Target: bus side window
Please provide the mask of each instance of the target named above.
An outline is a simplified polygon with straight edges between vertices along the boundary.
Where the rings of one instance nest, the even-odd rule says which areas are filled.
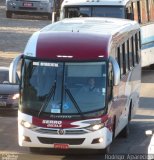
[[[79,12],[77,8],[67,8],[66,12],[65,15],[66,13],[65,17],[70,18],[75,17],[79,17]]]
[[[127,63],[126,62],[126,56],[125,43],[123,43],[122,46],[122,51],[123,65],[123,74],[126,74]]]
[[[118,62],[120,69],[120,73],[121,77],[125,72],[124,65],[124,60],[123,53],[122,46],[121,44],[118,48]]]
[[[139,34],[137,32],[135,35],[135,44],[136,48],[135,46],[136,52],[136,61],[138,64],[140,60],[139,53],[140,48],[139,39]]]
[[[128,43],[129,47],[129,61],[130,67],[131,69],[134,65],[133,57],[132,44],[131,39],[130,37],[128,41],[130,42],[128,42],[129,44]]]
[[[108,97],[108,101],[110,101],[112,99],[113,95],[113,72],[112,65],[113,64],[109,63],[108,74],[108,85],[107,89],[108,95],[107,93]]]
[[[131,37],[131,42],[132,52],[132,56],[133,66],[135,66],[136,60],[135,52],[134,41],[134,36]]]
[[[126,43],[126,47],[127,55],[128,69],[129,71],[131,66],[130,59],[129,46],[129,38]]]

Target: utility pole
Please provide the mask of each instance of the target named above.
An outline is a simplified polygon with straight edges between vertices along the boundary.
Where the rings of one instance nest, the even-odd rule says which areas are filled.
[[[60,16],[60,12],[61,4],[63,1],[64,0],[52,0],[54,1],[53,4],[53,21],[57,21]]]

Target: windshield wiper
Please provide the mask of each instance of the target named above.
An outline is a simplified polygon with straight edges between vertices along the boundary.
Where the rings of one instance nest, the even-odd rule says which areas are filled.
[[[56,86],[56,82],[54,82],[53,86],[51,88],[47,97],[40,110],[38,114],[38,118],[39,117],[44,109],[46,109],[47,106],[52,97],[54,97]],[[78,112],[81,116],[83,119],[84,115],[77,103],[73,96],[68,88],[65,87],[65,91],[69,97],[70,99],[73,103]]]
[[[73,103],[78,112],[81,116],[83,119],[84,115],[77,103],[73,96],[68,88],[67,89],[65,85],[65,91],[69,97],[70,99]]]
[[[48,94],[46,98],[44,103],[43,104],[38,114],[38,118],[39,117],[44,109],[46,109],[47,106],[51,98],[54,97],[55,93],[56,85],[56,81],[55,81]]]

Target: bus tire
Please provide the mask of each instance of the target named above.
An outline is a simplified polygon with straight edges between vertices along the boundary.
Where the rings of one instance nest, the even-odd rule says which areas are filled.
[[[29,149],[31,153],[38,153],[40,150],[40,148],[34,147],[30,147]]]
[[[8,18],[12,18],[12,12],[10,11],[6,11],[6,17]]]

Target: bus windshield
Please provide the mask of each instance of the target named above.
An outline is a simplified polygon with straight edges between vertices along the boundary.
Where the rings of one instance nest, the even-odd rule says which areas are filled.
[[[50,114],[69,114],[84,115],[85,113],[92,112],[100,110],[104,110],[105,106],[106,88],[106,62],[79,62],[81,63],[73,62],[59,62],[54,62],[34,61],[26,59],[23,65],[22,72],[21,92],[22,92],[21,100],[22,104],[21,105],[22,108],[35,111],[39,114],[45,113]]]
[[[83,7],[66,7],[65,10],[65,18],[82,17],[110,17],[119,18],[123,18],[125,17],[125,13],[124,8],[123,6],[97,6],[93,7],[87,6],[88,7],[81,6]],[[111,11],[112,9],[112,13]]]

